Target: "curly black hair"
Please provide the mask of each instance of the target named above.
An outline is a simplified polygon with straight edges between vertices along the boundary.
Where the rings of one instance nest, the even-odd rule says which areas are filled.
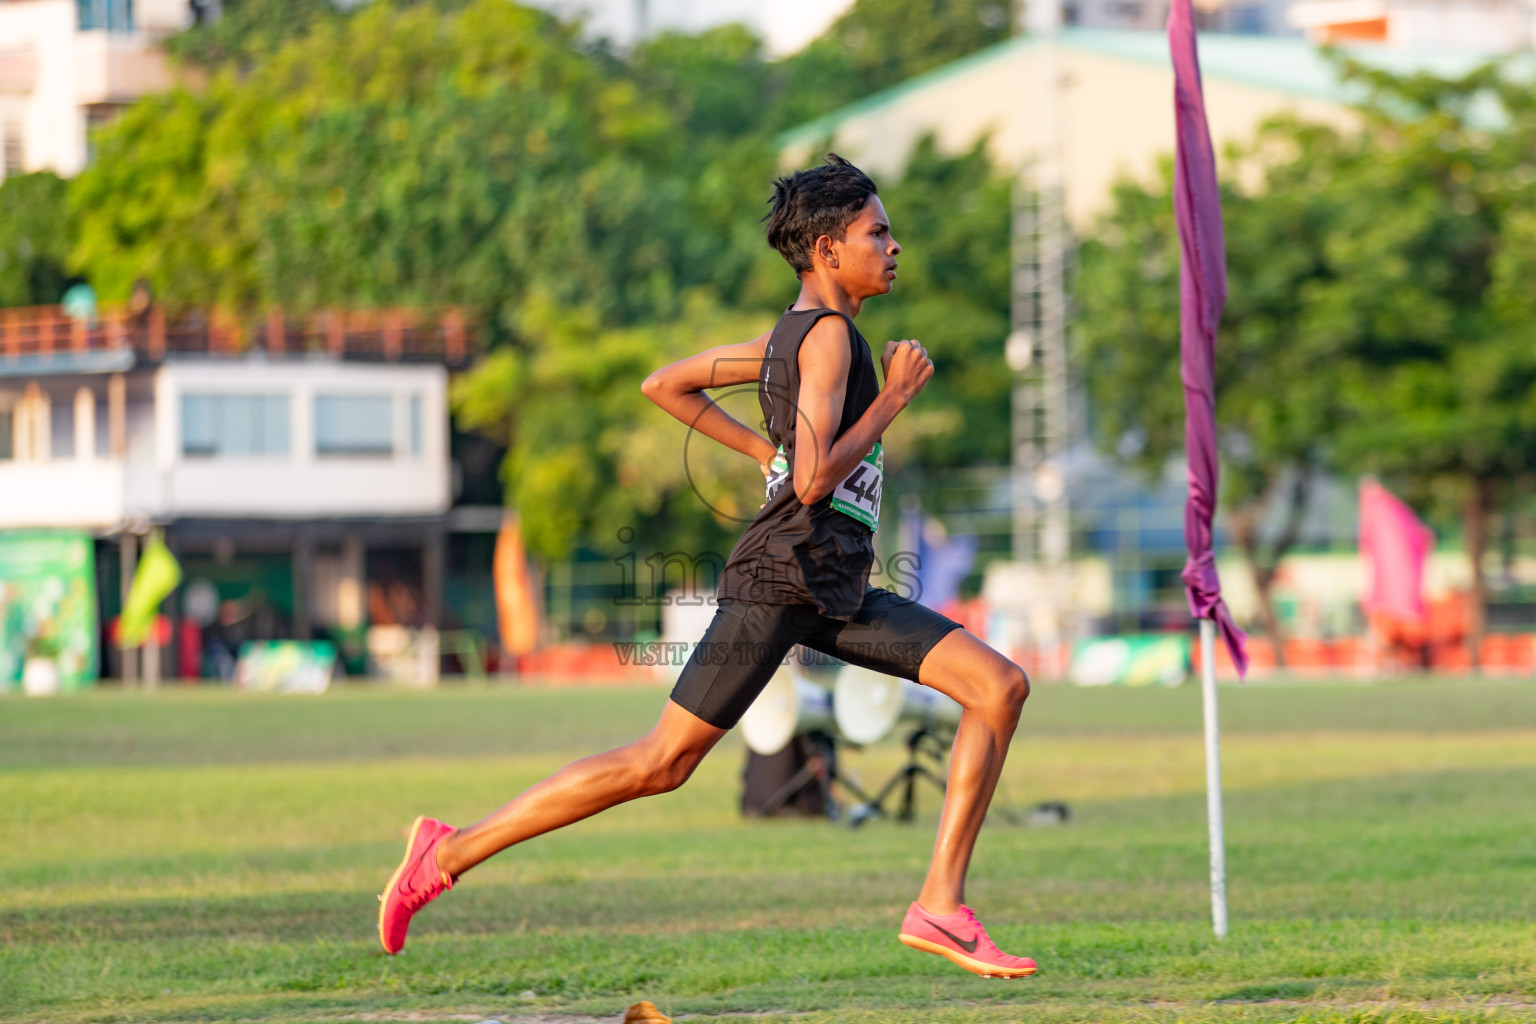
[[[825,235],[841,241],[848,226],[860,213],[877,190],[875,183],[862,171],[836,153],[829,153],[823,165],[778,178],[775,182],[770,211],[765,217],[767,243],[781,254],[798,274],[813,269],[812,254],[817,239]]]

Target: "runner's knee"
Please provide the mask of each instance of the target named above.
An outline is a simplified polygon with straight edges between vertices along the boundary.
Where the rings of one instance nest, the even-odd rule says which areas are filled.
[[[688,780],[702,759],[704,753],[687,747],[682,749],[657,750],[648,758],[640,785],[644,795],[655,795],[675,791]]]
[[[983,688],[984,697],[984,711],[990,716],[1001,720],[1016,721],[1030,692],[1030,686],[1027,676],[1019,666],[1010,660],[1000,658],[997,665],[989,671],[986,684]]]
[[[1030,695],[1031,689],[1027,675],[1020,666],[1010,660],[1005,662],[1001,675],[1001,686],[1007,702],[1015,713],[1019,712]]]

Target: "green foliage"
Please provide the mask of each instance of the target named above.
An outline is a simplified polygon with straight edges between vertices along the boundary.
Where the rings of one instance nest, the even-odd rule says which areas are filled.
[[[1006,39],[1012,31],[1013,0],[858,0],[817,43],[840,45],[849,56],[855,71],[867,86],[886,87]],[[815,56],[815,44],[806,53]]]
[[[1342,146],[1329,187],[1339,208],[1337,227],[1326,250],[1331,278],[1313,294],[1319,331],[1330,334],[1341,355],[1347,401],[1359,414],[1339,440],[1342,451],[1352,465],[1424,486],[1506,478],[1536,469],[1536,351],[1530,344],[1536,310],[1515,295],[1529,294],[1525,227],[1535,206],[1530,185],[1536,180],[1536,97],[1525,80],[1491,65],[1458,80],[1396,77],[1350,68],[1373,88],[1364,134]]]
[[[882,186],[881,197],[892,222],[892,235],[903,245],[897,281],[890,295],[869,301],[860,316],[860,328],[878,352],[886,338],[918,338],[929,348],[936,372],[920,399],[892,424],[887,434],[892,465],[949,467],[1008,461],[1011,377],[1004,371],[1003,348],[1009,326],[1011,180],[993,168],[987,156],[985,138],[960,157],[942,156],[929,136],[916,145],[901,179]]]
[[[1320,201],[1304,181],[1310,167],[1282,164],[1269,170],[1267,187],[1251,196],[1226,183],[1222,194],[1227,236],[1229,296],[1216,347],[1215,374],[1227,498],[1242,504],[1262,499],[1286,468],[1327,466],[1342,413],[1337,375],[1316,372],[1328,338],[1309,327],[1310,306],[1303,298],[1329,275],[1319,249],[1335,208]],[[1179,350],[1179,249],[1172,204],[1170,163],[1155,188],[1125,182],[1115,187],[1113,208],[1096,236],[1083,244],[1077,281],[1079,355],[1092,404],[1094,428],[1101,443],[1154,476],[1184,445],[1184,412]],[[1323,130],[1303,129],[1298,148],[1313,154]]]
[[[606,78],[572,47],[571,30],[546,15],[496,0],[480,0],[454,12],[376,4],[348,19],[324,21],[240,78],[224,71],[200,94],[181,92],[140,104],[98,140],[104,157],[82,176],[77,191],[83,236],[76,254],[110,296],[143,275],[171,302],[257,307],[273,304],[304,312],[330,305],[465,305],[505,327],[514,326],[523,301],[536,291],[618,320],[671,313],[678,275],[679,188],[656,178],[651,157],[663,144],[666,119],[627,83]]]
[[[1218,418],[1225,428],[1237,499],[1252,498],[1281,467],[1302,463],[1389,476],[1423,495],[1440,483],[1525,472],[1536,465],[1536,355],[1527,341],[1536,325],[1536,305],[1530,301],[1531,182],[1536,181],[1536,96],[1490,67],[1458,80],[1395,76],[1346,65],[1346,74],[1371,85],[1359,133],[1283,120],[1268,125],[1243,159],[1259,166],[1264,185],[1251,193],[1224,185],[1230,296],[1217,345]],[[1157,465],[1182,444],[1182,412],[1177,385],[1177,255],[1167,174],[1156,189],[1123,184],[1099,238],[1084,246],[1078,292],[1083,314],[1079,334],[1101,440],[1111,448],[1134,435],[1143,463]],[[1492,99],[1500,109],[1490,122],[1473,116]]]
[[[1279,629],[1265,593],[1277,559],[1296,534],[1298,501],[1269,566],[1260,568],[1254,540],[1256,509],[1287,470],[1380,474],[1423,509],[1459,506],[1471,571],[1469,645],[1476,652],[1482,628],[1484,527],[1493,502],[1527,492],[1536,461],[1536,304],[1530,299],[1536,174],[1536,99],[1526,79],[1495,63],[1459,79],[1395,75],[1338,59],[1342,76],[1367,87],[1357,132],[1281,119],[1266,126],[1244,158],[1264,185],[1252,193],[1225,185],[1230,297],[1217,342],[1217,404],[1235,532],[1250,558],[1271,633]],[[1100,240],[1084,247],[1079,293],[1083,355],[1103,445],[1117,449],[1132,438],[1145,465],[1158,466],[1181,445],[1183,412],[1178,384],[1177,260],[1167,174],[1156,189],[1122,185]]]
[[[824,34],[800,52],[786,59],[779,68],[780,92],[773,113],[775,126],[784,129],[1007,39],[1012,31],[1013,0],[858,0]]]
[[[0,185],[0,306],[22,306],[56,303],[61,299],[67,277],[65,269],[70,223],[66,202],[67,183],[49,171],[7,176]]]
[[[551,303],[541,304],[525,318],[520,344],[501,347],[455,385],[452,401],[460,424],[510,442],[506,473],[509,503],[521,511],[526,541],[531,551],[555,556],[582,544],[615,549],[621,528],[637,531],[633,543],[649,549],[681,545],[692,551],[727,551],[742,518],[751,518],[762,485],[760,471],[753,461],[689,432],[642,396],[639,383],[655,368],[703,349],[751,338],[771,324],[765,314],[741,314],[724,309],[707,294],[697,294],[677,322],[605,329],[592,313],[571,313]],[[755,420],[755,396],[750,404],[738,401],[729,411]],[[710,504],[724,515],[711,516]]]
[[[220,0],[217,17],[166,40],[164,45],[172,56],[186,64],[211,71],[227,66],[246,70],[273,53],[289,40],[307,34],[322,22],[343,16],[333,0]]]
[[[778,162],[772,132],[792,119],[822,111],[1007,37],[1008,5],[971,0],[860,1],[810,51],[779,63],[766,61],[760,40],[741,26],[655,36],[623,58],[581,45],[573,28],[545,13],[500,0],[426,4],[384,0],[342,15],[322,0],[242,0],[222,20],[179,37],[174,52],[204,70],[206,84],[139,101],[95,139],[100,158],[70,188],[70,205],[79,226],[71,257],[107,301],[122,299],[141,276],[169,306],[219,306],[254,313],[276,304],[298,315],[333,306],[464,306],[501,348],[455,388],[460,423],[510,445],[504,475],[535,552],[557,558],[578,545],[608,546],[623,525],[657,546],[726,549],[760,493],[755,465],[708,442],[683,446],[686,433],[642,398],[637,385],[655,367],[701,348],[753,337],[794,296],[794,276],[763,242],[758,221]],[[1008,184],[991,172],[982,148],[951,160],[924,142],[902,182],[886,181],[887,202],[907,250],[895,297],[871,304],[865,331],[877,347],[888,337],[920,337],[932,347],[941,375],[924,400],[893,429],[893,458],[947,464],[1006,458],[1007,381],[997,370],[1007,320]],[[757,420],[750,401],[737,414]]]
[[[181,89],[139,100],[96,137],[96,160],[70,185],[69,202],[77,229],[69,263],[87,275],[104,301],[125,301],[135,280],[143,276],[169,303],[242,305],[253,301],[257,291],[251,259],[258,242],[242,229],[237,193],[225,164],[215,163],[213,132],[219,121],[218,89],[230,88],[225,80],[207,93]]]
[[[739,137],[765,121],[771,73],[760,39],[747,28],[733,23],[692,35],[666,31],[642,42],[628,62],[635,81],[644,94],[661,102],[673,115],[684,139],[695,145],[702,140]]]

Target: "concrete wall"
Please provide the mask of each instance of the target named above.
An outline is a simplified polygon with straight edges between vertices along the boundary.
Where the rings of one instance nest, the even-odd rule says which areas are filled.
[[[106,529],[120,520],[123,506],[125,474],[123,460],[93,459],[88,461],[74,460],[54,460],[42,462],[0,462],[0,528],[16,527]]]

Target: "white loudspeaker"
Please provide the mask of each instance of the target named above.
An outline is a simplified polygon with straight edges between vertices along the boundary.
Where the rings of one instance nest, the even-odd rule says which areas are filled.
[[[806,680],[790,667],[786,666],[779,669],[741,719],[743,737],[751,750],[761,755],[771,755],[783,750],[794,736],[817,730],[830,731],[833,727],[832,696],[829,691]]]
[[[907,679],[887,675],[849,664],[838,673],[835,690],[835,716],[838,729],[849,742],[864,744],[875,742],[887,735],[899,721],[919,721],[931,727],[958,725],[962,707],[947,695]]]

